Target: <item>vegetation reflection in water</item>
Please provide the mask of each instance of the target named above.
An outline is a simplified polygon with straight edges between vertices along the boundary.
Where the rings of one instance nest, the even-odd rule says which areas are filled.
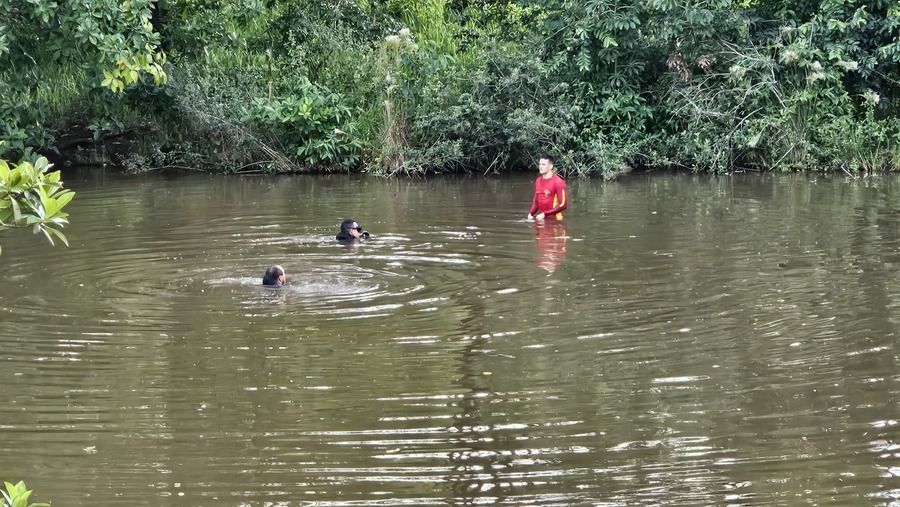
[[[899,500],[898,476],[896,323],[900,194],[896,178],[848,180],[785,175],[715,178],[674,175],[635,176],[621,182],[570,181],[571,207],[564,224],[539,226],[525,221],[531,179],[383,181],[342,177],[249,178],[74,176],[66,181],[80,196],[70,204],[69,248],[49,248],[32,234],[4,236],[0,313],[2,446],[17,459],[4,465],[7,480],[24,479],[40,500],[71,505],[415,505],[495,503],[518,505],[718,505],[893,504]],[[332,241],[338,223],[349,215],[360,220],[376,239],[351,249]],[[277,262],[286,267],[291,287],[278,291],[259,286],[264,267]]]

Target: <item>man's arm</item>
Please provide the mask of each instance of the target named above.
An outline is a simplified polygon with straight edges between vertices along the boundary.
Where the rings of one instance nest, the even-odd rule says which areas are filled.
[[[538,209],[538,206],[537,193],[535,193],[531,207],[529,211],[528,216],[529,219],[533,218],[535,213]]]

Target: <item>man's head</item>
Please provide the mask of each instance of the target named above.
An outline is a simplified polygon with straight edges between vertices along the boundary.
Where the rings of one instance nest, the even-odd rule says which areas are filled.
[[[345,232],[353,238],[368,237],[368,233],[363,231],[363,228],[355,221],[351,219],[345,219],[341,224],[341,232],[344,233]]]
[[[549,177],[552,173],[554,162],[553,157],[546,154],[539,157],[538,162],[538,167],[540,175],[545,177]]]
[[[352,219],[345,219],[341,224],[341,231],[346,231],[348,232],[352,230],[356,230],[357,232],[361,232],[362,228],[357,222]]]
[[[279,265],[271,265],[266,271],[263,280],[263,285],[273,286],[278,285],[282,285],[286,283],[286,277],[284,269]]]

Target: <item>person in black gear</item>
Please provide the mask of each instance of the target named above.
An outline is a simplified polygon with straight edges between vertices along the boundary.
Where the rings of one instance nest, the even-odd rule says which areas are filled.
[[[370,233],[364,230],[357,222],[352,219],[345,219],[341,224],[341,230],[336,236],[336,240],[343,242],[355,242],[364,239],[369,239]]]
[[[272,265],[265,272],[262,282],[264,286],[279,288],[283,286],[286,282],[286,277],[284,269],[278,265]]]

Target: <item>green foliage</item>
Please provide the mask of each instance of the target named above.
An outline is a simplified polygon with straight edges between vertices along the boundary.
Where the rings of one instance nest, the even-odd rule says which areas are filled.
[[[882,119],[876,118],[875,110],[880,101],[880,97],[871,91],[864,94],[862,98],[863,117],[857,121],[846,115],[840,116],[820,126],[816,130],[819,145],[824,147],[819,163],[830,169],[850,173],[882,171],[900,167],[900,118],[893,117]]]
[[[68,223],[68,214],[62,210],[74,198],[74,192],[64,189],[58,171],[48,172],[51,166],[45,157],[39,157],[34,165],[26,161],[12,166],[4,160],[0,159],[0,230],[21,227],[32,226],[35,233],[42,232],[52,245],[55,237],[68,246],[67,240],[60,229]]]
[[[223,171],[252,171],[343,170],[360,167],[364,146],[371,142],[377,108],[373,76],[375,50],[359,43],[376,36],[383,29],[350,0],[337,0],[330,5],[313,2],[267,2],[266,10],[256,2],[239,0],[227,2],[168,2],[161,16],[162,29],[174,65],[169,93],[158,97],[157,104],[167,102],[148,122],[154,133],[136,147],[138,152],[127,161],[130,170],[145,170],[165,167]],[[197,49],[192,34],[206,34],[214,44]]]
[[[418,74],[429,77],[417,82],[416,104],[410,130],[412,148],[406,161],[407,171],[420,172],[429,171],[436,172],[475,170],[485,173],[496,173],[510,166],[519,167],[528,165],[542,152],[547,150],[564,151],[565,143],[573,134],[574,126],[565,104],[559,99],[567,88],[565,84],[555,84],[541,76],[541,61],[527,45],[505,45],[484,41],[478,43],[485,49],[478,60],[431,59],[430,70]]]
[[[351,110],[343,104],[342,97],[320,86],[314,85],[307,80],[300,79],[289,93],[272,99],[256,98],[250,108],[246,119],[282,141],[290,154],[297,157],[302,164],[323,169],[354,167],[359,161],[362,143],[354,134],[354,127],[351,121]]]
[[[865,4],[854,5],[850,2],[822,2],[821,8],[791,10],[794,4],[778,2],[753,2],[754,9],[740,11],[723,7],[717,10],[710,25],[718,33],[724,31],[733,35],[680,45],[666,59],[668,71],[653,88],[658,99],[652,107],[657,110],[642,148],[643,153],[654,153],[649,164],[683,166],[722,173],[746,165],[787,170],[830,166],[825,156],[840,139],[833,135],[822,135],[821,125],[853,124],[859,119],[850,94],[886,85],[883,75],[865,69],[896,69],[896,63],[879,57],[887,40],[872,28],[877,21],[870,17]],[[779,23],[765,20],[780,16],[789,18]],[[884,8],[885,4],[877,2],[869,8]],[[887,13],[886,25],[896,25]]]
[[[159,0],[152,21],[159,32],[167,50],[177,60],[201,61],[208,56],[209,51],[218,49],[237,50],[246,50],[251,43],[252,39],[265,31],[269,16],[276,16],[280,10],[276,7],[269,14],[262,0],[239,0],[221,1],[199,0]]]
[[[743,166],[783,170],[826,168],[853,170],[897,169],[894,142],[900,92],[900,7],[895,0],[537,0],[521,1],[473,0],[139,0],[108,2],[9,0],[0,4],[0,131],[0,156],[34,158],[52,145],[57,131],[73,124],[90,128],[97,140],[105,132],[133,132],[128,168],[139,170],[168,167],[221,171],[361,170],[381,174],[469,171],[488,173],[529,166],[537,152],[552,151],[568,173],[614,177],[627,168],[670,166],[725,173]],[[869,92],[881,98],[871,112],[860,99]],[[837,154],[853,154],[854,161],[836,161]]]
[[[132,143],[132,153],[124,163],[127,170],[136,172],[167,168],[224,172],[231,172],[262,167],[285,170],[291,167],[290,161],[279,155],[261,139],[243,121],[246,96],[260,96],[266,93],[265,82],[259,71],[254,72],[252,55],[245,52],[223,53],[210,51],[210,61],[215,62],[210,73],[206,67],[184,65],[173,70],[173,82],[159,98],[160,108],[145,115],[140,125],[144,136]],[[249,69],[246,73],[238,70],[243,64]]]
[[[52,136],[40,124],[45,120],[43,109],[40,104],[28,104],[26,94],[5,94],[0,91],[0,158],[10,153],[30,157],[34,146],[44,146],[53,140]]]
[[[49,507],[50,503],[27,503],[32,491],[27,489],[24,482],[21,481],[14,485],[9,482],[5,482],[5,491],[1,490],[2,496],[0,499],[0,507]]]
[[[565,153],[557,163],[569,168],[571,172],[580,176],[599,176],[608,180],[615,179],[621,175],[631,171],[634,167],[642,164],[648,159],[657,157],[649,157],[640,151],[642,145],[651,145],[649,139],[641,143],[633,141],[626,141],[615,135],[610,136],[600,136],[588,142],[583,142],[584,150],[576,153],[570,152]]]
[[[413,97],[412,84],[418,69],[418,45],[413,41],[411,33],[408,29],[402,29],[399,33],[387,36],[382,43],[378,66],[379,73],[377,77],[382,86],[381,101],[383,106],[381,118],[381,148],[377,157],[378,165],[376,172],[396,173],[404,166],[406,153],[408,147],[407,134],[407,112]]]
[[[7,141],[6,151],[16,155],[27,154],[29,148],[43,147],[54,140],[46,125],[48,119],[59,115],[60,111],[48,111],[46,96],[49,90],[62,90],[55,82],[60,79],[64,82],[76,76],[79,80],[76,90],[69,89],[60,107],[68,107],[63,102],[73,101],[85,91],[100,94],[120,95],[128,89],[161,86],[166,84],[165,56],[159,49],[159,38],[150,21],[153,2],[149,0],[131,0],[123,2],[86,2],[79,0],[58,0],[50,2],[27,0],[10,0],[0,3],[0,68],[4,69],[0,81],[0,138]],[[62,76],[54,71],[64,67],[68,72]]]
[[[448,21],[448,0],[399,0],[367,1],[361,2],[371,11],[381,16],[398,20],[429,48],[443,54],[455,54],[458,44],[455,32],[459,30],[459,26]]]
[[[546,17],[539,5],[521,5],[515,2],[497,2],[489,0],[477,0],[469,2],[458,2],[466,5],[458,7],[457,22],[461,28],[457,36],[460,40],[460,46],[466,49],[474,49],[479,47],[479,43],[489,40],[507,40],[514,43],[523,43],[533,38],[533,34],[539,31]]]
[[[268,66],[272,71],[270,79],[276,82],[288,83],[299,75],[346,95],[361,89],[368,89],[376,45],[386,36],[402,28],[396,20],[375,18],[353,0],[333,0],[329,2],[289,3],[283,14],[270,20],[271,29],[266,32],[267,38],[260,37],[253,43],[272,57]]]
[[[639,135],[652,115],[640,90],[645,77],[654,75],[648,69],[648,64],[659,58],[658,50],[646,41],[642,35],[647,18],[644,2],[620,2],[613,0],[594,0],[570,2],[563,0],[550,0],[540,3],[546,14],[543,32],[546,38],[545,49],[548,58],[543,73],[571,84],[566,99],[572,105],[576,120],[586,139],[615,132],[626,134]]]
[[[78,0],[60,0],[52,2],[10,0],[0,4],[0,19],[4,19],[14,30],[4,27],[0,44],[0,54],[13,71],[12,82],[17,84],[28,83],[18,78],[28,76],[15,73],[52,62],[77,61],[94,69],[98,75],[105,75],[102,86],[114,92],[121,92],[125,86],[138,82],[142,73],[149,73],[158,85],[165,81],[166,76],[162,68],[165,56],[157,50],[160,39],[150,23],[152,0],[131,0],[120,3],[110,2],[85,2]]]

